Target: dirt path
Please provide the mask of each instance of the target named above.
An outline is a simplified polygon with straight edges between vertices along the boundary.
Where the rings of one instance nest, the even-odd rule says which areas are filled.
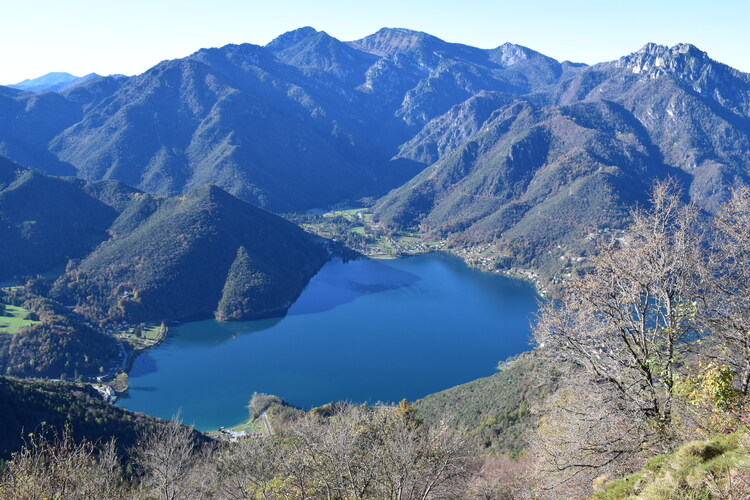
[[[261,415],[261,417],[265,426],[267,434],[271,437],[274,433],[267,416],[266,412],[264,411]]]

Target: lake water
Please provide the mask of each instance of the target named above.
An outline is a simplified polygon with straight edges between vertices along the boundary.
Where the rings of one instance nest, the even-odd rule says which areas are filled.
[[[296,406],[308,408],[338,400],[358,402],[397,402],[403,398],[414,399],[493,373],[500,360],[529,349],[530,320],[536,309],[537,296],[530,284],[469,269],[460,259],[442,254],[428,254],[391,260],[332,260],[322,268],[283,318],[238,322],[196,321],[171,328],[164,344],[138,357],[130,374],[129,394],[117,401],[122,407],[169,419],[179,410],[183,421],[205,431],[242,422],[247,418],[247,404],[254,391],[279,395]]]

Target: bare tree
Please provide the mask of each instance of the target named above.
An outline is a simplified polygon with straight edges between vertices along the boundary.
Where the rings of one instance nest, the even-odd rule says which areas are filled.
[[[217,484],[216,488],[218,497],[235,500],[246,499],[268,499],[273,498],[274,481],[280,472],[280,463],[284,457],[284,450],[279,447],[276,439],[250,439],[231,444],[226,447],[217,454],[214,462],[215,468],[214,478]]]
[[[710,278],[705,282],[711,286],[699,315],[705,329],[710,332],[719,340],[718,344],[726,349],[721,354],[721,361],[728,363],[739,376],[739,386],[743,395],[750,395],[750,188],[743,186],[734,190],[731,198],[714,217],[712,223],[713,229],[708,270]]]
[[[458,483],[462,484],[468,475],[468,467],[473,454],[466,439],[444,426],[425,427],[416,417],[413,407],[403,400],[399,406],[382,408],[376,413],[374,423],[378,430],[380,444],[376,452],[378,456],[377,480],[380,487],[374,497],[398,500],[413,499],[424,499],[436,497],[450,497],[451,487]]]
[[[565,376],[563,386],[546,400],[538,410],[542,416],[532,438],[527,453],[531,465],[529,473],[526,477],[526,488],[535,490],[534,498],[586,498],[590,496],[594,479],[603,476],[618,476],[638,467],[645,455],[654,452],[643,445],[652,430],[639,413],[605,383],[597,383],[585,370],[572,368]]]
[[[133,451],[134,461],[142,473],[142,481],[141,485],[144,489],[157,495],[159,499],[168,500],[174,500],[185,497],[186,493],[190,491],[193,499],[192,486],[188,480],[192,468],[194,464],[194,454],[195,442],[192,429],[181,424],[177,415],[173,420],[142,435]]]
[[[6,499],[33,499],[56,498],[74,499],[107,498],[114,499],[125,498],[128,493],[127,485],[124,480],[113,441],[107,442],[99,449],[89,441],[75,442],[70,427],[65,426],[60,434],[51,430],[51,435],[44,431],[29,435],[22,450],[14,454],[6,469],[0,478],[0,497]]]
[[[632,214],[633,222],[625,236],[608,243],[591,261],[592,271],[570,281],[558,302],[549,301],[543,308],[533,336],[537,344],[569,356],[588,370],[596,383],[604,385],[616,394],[631,413],[650,425],[655,434],[649,437],[665,437],[670,428],[676,372],[688,340],[696,335],[694,321],[703,268],[703,260],[695,208],[680,203],[679,192],[671,182],[656,184],[653,191],[650,210],[638,210]]]
[[[315,462],[320,481],[326,485],[327,494],[331,494],[328,489],[335,491],[341,498],[364,499],[370,491],[375,478],[377,455],[373,452],[378,441],[372,425],[372,410],[358,406],[348,405],[341,405],[334,409],[334,414],[326,418],[319,418],[309,415],[304,423],[294,429],[294,433],[308,443],[307,449],[311,452],[311,460]]]
[[[468,482],[465,497],[477,500],[511,500],[523,498],[529,495],[530,485],[528,480],[530,471],[527,459],[513,460],[503,455],[487,455],[479,464],[479,469],[473,472]]]

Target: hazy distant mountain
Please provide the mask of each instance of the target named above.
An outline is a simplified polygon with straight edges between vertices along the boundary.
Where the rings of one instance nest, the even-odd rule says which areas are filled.
[[[64,72],[51,72],[33,79],[27,79],[15,84],[9,85],[9,87],[34,92],[48,90],[50,87],[64,85],[76,80],[80,77]]]
[[[16,84],[8,85],[8,87],[36,93],[47,92],[60,92],[73,87],[91,79],[102,78],[101,76],[95,73],[91,73],[81,77],[76,76],[69,73],[61,72],[51,72],[37,78],[25,80]],[[110,75],[114,77],[121,77],[124,75]]]

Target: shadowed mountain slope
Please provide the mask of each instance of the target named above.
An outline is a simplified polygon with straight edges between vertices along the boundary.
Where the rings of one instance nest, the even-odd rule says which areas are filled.
[[[360,41],[343,42],[308,27],[279,36],[265,47],[246,44],[201,50],[183,59],[163,62],[135,78],[93,78],[59,94],[41,94],[35,98],[49,100],[47,117],[59,117],[47,123],[45,134],[12,126],[0,130],[0,144],[9,158],[52,173],[75,174],[86,179],[116,179],[157,194],[179,194],[211,182],[246,200],[277,211],[305,209],[363,196],[383,194],[414,176],[425,164],[405,160],[391,161],[401,144],[415,135],[426,122],[482,90],[527,93],[555,82],[564,71],[559,63],[526,48],[507,44],[491,51],[448,43],[426,34],[402,29],[385,29]],[[7,96],[7,118],[17,124],[29,118],[19,110],[30,105],[35,94],[21,93]]]
[[[143,194],[136,196],[109,228],[111,237],[60,279],[52,293],[65,302],[76,302],[78,310],[94,318],[139,321],[215,316],[221,319],[242,319],[283,313],[329,256],[324,246],[293,224],[238,199],[211,185],[195,190],[180,198],[161,198]]]

